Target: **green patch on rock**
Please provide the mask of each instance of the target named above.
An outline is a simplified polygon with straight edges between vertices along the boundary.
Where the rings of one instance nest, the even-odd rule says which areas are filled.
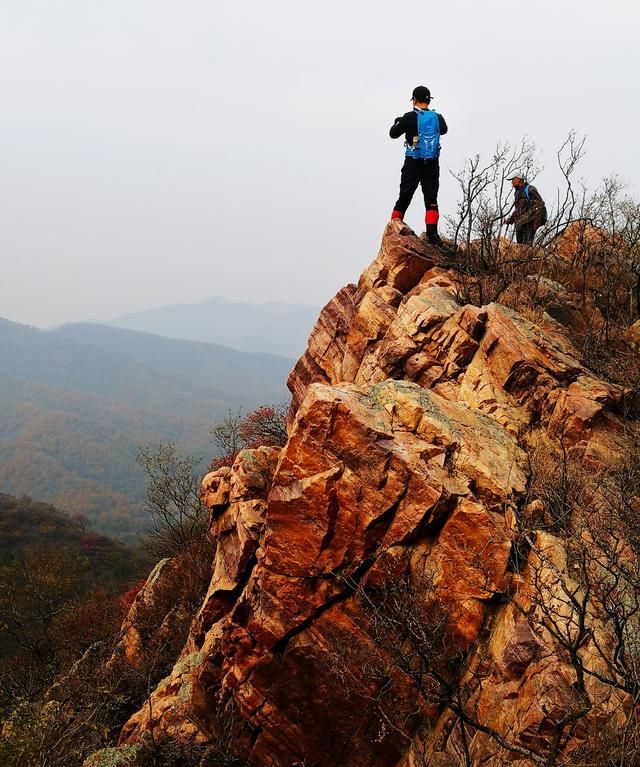
[[[255,465],[258,461],[254,453],[254,449],[247,448],[240,451],[238,458],[242,463]]]
[[[198,667],[204,662],[205,654],[201,652],[195,652],[186,656],[177,662],[177,663],[172,674],[173,677],[180,676]]]
[[[183,702],[187,702],[190,698],[192,690],[192,683],[184,683],[180,688],[177,698]]]
[[[378,405],[386,409],[400,399],[400,394],[405,399],[410,399],[436,422],[441,424],[447,430],[455,434],[460,432],[451,420],[438,405],[432,392],[412,382],[389,380],[372,386],[368,395]]]
[[[139,763],[139,759],[142,748],[141,744],[135,744],[117,747],[104,749],[94,754],[85,761],[84,767],[136,767]]]

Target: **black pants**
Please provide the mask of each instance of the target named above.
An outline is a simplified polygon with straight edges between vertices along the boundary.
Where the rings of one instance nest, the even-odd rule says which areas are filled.
[[[516,240],[518,244],[532,244],[534,237],[537,227],[532,223],[528,223],[523,225],[516,228]]]
[[[439,187],[439,159],[417,160],[407,157],[401,171],[400,193],[394,209],[404,214],[408,208],[419,184],[421,185],[426,209],[437,208],[437,199]]]

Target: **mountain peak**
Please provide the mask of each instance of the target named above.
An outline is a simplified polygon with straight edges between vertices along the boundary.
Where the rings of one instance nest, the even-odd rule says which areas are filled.
[[[301,304],[272,302],[260,304],[230,301],[218,295],[196,304],[179,304],[128,314],[106,324],[115,327],[146,332],[169,338],[219,344],[247,352],[267,352],[296,359],[305,348],[307,338],[317,316],[318,308]]]

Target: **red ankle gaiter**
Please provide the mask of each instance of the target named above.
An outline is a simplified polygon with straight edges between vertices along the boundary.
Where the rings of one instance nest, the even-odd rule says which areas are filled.
[[[425,223],[428,225],[437,225],[439,218],[439,214],[438,210],[430,209],[426,211],[425,218]]]
[[[393,210],[391,216],[391,220],[403,220],[403,213],[397,210]]]

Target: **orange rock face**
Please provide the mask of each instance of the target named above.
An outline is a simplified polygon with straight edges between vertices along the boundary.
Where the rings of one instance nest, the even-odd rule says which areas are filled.
[[[225,737],[226,748],[256,767],[418,765],[427,753],[435,764],[454,764],[467,747],[475,764],[492,767],[507,763],[492,737],[478,732],[471,746],[462,742],[454,710],[420,682],[420,659],[408,630],[394,634],[418,609],[429,627],[423,642],[438,635],[441,649],[430,661],[446,675],[460,668],[464,694],[489,728],[524,745],[550,738],[548,724],[572,695],[572,669],[532,618],[532,569],[514,568],[518,514],[528,500],[527,437],[535,429],[595,467],[622,448],[622,424],[616,411],[622,393],[584,369],[568,341],[544,331],[505,306],[460,306],[454,272],[400,221],[386,228],[380,253],[355,286],[347,286],[323,309],[306,351],[288,378],[293,397],[287,446],[242,452],[233,466],[205,476],[201,496],[211,510],[211,534],[217,545],[209,588],[177,665],[123,730],[122,745],[144,742],[144,733],[207,745]],[[553,594],[553,572],[568,571],[562,541],[540,535],[532,547],[556,564],[544,571]],[[398,583],[415,589],[410,609],[398,611]]]
[[[640,354],[640,320],[639,320],[629,327],[625,334],[627,342],[629,346],[635,354]]]

